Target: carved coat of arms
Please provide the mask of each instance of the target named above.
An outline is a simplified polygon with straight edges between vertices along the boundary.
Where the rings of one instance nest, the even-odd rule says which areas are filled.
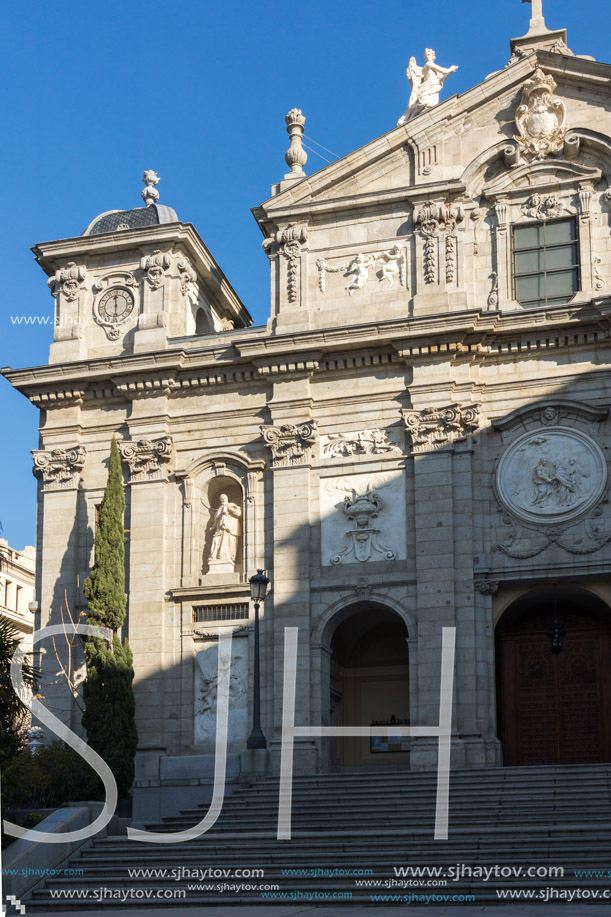
[[[521,103],[517,110],[515,119],[519,134],[515,138],[524,157],[530,160],[544,160],[548,155],[561,149],[567,129],[565,104],[552,96],[557,84],[551,75],[545,73],[538,67],[533,77],[524,83]]]

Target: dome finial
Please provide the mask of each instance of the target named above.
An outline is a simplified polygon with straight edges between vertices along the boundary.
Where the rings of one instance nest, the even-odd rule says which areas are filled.
[[[145,170],[144,172],[142,181],[146,186],[141,195],[147,207],[155,203],[159,200],[159,193],[154,186],[160,181],[160,179],[154,170]]]

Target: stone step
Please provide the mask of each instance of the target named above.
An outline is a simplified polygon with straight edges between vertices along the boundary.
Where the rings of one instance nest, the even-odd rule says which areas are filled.
[[[293,877],[284,874],[288,869],[297,871],[296,879],[325,878],[324,873],[319,876],[319,871],[327,869],[372,871],[370,875],[356,876],[364,879],[395,875],[393,867],[428,868],[446,868],[450,865],[447,856],[409,857],[409,862],[389,864],[385,857],[368,859],[368,865],[350,862],[345,865],[335,864],[331,867],[324,867],[320,863],[300,862],[294,858],[282,863],[260,863],[249,865],[248,869],[264,869],[265,880],[275,877],[285,881]],[[131,879],[126,873],[137,869],[165,871],[165,876],[147,876],[146,881],[157,882],[182,876],[181,881],[198,881],[182,875],[182,870],[202,870],[202,864],[194,858],[190,866],[181,857],[171,858],[167,857],[156,860],[147,857],[146,861],[140,860],[132,864],[120,863],[109,859],[107,863],[100,857],[87,866],[86,877],[78,877],[79,882],[94,882],[101,877],[117,876],[123,880]],[[543,854],[534,865],[531,856],[516,857],[515,850],[509,849],[497,857],[497,851],[478,856],[471,850],[468,867],[488,868],[496,866],[522,870],[524,874],[530,866],[556,866],[554,862],[548,862],[551,857]],[[564,851],[563,865],[566,875],[572,875],[573,870],[599,870],[609,873],[608,856],[598,848],[597,853],[600,862],[605,863],[602,868],[592,864],[592,853],[578,856],[568,849]],[[232,872],[243,868],[236,862],[222,861],[222,865],[217,866],[207,859],[206,868]],[[66,880],[61,877],[49,877],[47,883],[51,888],[55,885],[62,887]],[[74,858],[70,863],[74,866],[85,865]],[[557,856],[559,851],[554,851],[550,855]]]
[[[261,898],[260,890],[222,893],[205,889],[189,892],[186,899],[172,900],[172,911],[184,906],[302,904],[337,904],[340,899],[307,899],[316,893],[353,895],[349,903],[375,906],[370,895],[427,893],[474,894],[479,905],[498,903],[497,888],[527,888],[539,893],[547,887],[609,889],[609,879],[575,878],[573,869],[607,869],[611,837],[611,766],[499,769],[451,774],[449,841],[433,840],[436,775],[405,772],[310,776],[294,778],[291,841],[276,839],[279,781],[272,779],[242,788],[225,800],[220,819],[210,832],[178,845],[162,846],[116,837],[95,838],[92,846],[71,856],[69,865],[86,869],[83,877],[49,877],[27,902],[28,913],[89,912],[101,905],[96,899],[53,899],[50,892],[66,889],[92,892],[101,887],[120,889],[137,888],[141,893],[199,884],[197,879],[161,877],[135,878],[127,875],[128,868],[216,867],[226,869],[265,868],[263,879],[206,878],[201,884],[278,884],[282,891],[300,890],[302,898]],[[310,875],[282,876],[281,869],[312,869],[326,865],[374,869],[372,877],[361,876],[360,881],[397,879],[389,865],[446,867],[459,863],[471,866],[565,866],[565,878],[539,880],[528,876],[476,882],[465,877],[446,886],[378,887],[354,886],[355,877]],[[163,833],[179,831],[198,822],[209,808],[202,804],[146,828]],[[141,898],[128,904],[139,908],[161,906],[158,899]],[[363,822],[374,824],[376,848],[372,848],[372,829]],[[117,900],[110,900],[105,908],[119,907]]]

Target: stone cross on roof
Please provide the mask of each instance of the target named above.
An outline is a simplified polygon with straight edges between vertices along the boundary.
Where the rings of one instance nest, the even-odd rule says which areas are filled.
[[[549,50],[559,50],[562,46],[566,47],[566,29],[550,30],[546,27],[543,15],[542,0],[521,0],[532,4],[532,8],[529,29],[525,36],[512,39],[510,43],[512,54],[515,58],[527,54],[536,49]]]
[[[530,25],[532,30],[534,24],[540,24],[544,25],[544,21],[542,5],[542,0],[522,0],[522,2],[528,2],[532,3],[532,11]]]

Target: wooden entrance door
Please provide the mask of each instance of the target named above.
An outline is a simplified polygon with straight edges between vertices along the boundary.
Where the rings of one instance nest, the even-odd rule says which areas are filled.
[[[611,760],[611,628],[594,617],[572,613],[561,617],[566,631],[563,650],[555,656],[551,651],[548,633],[554,614],[539,614],[500,632],[497,642],[498,703],[500,732],[506,765],[523,765],[594,763]]]

